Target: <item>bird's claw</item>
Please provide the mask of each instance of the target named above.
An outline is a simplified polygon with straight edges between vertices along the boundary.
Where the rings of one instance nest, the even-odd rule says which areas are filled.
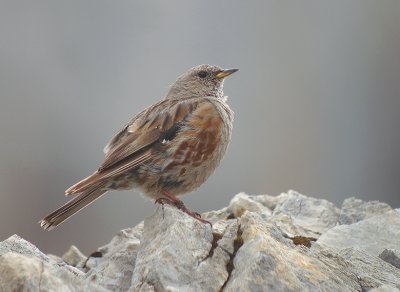
[[[178,209],[182,211],[193,218],[194,218],[203,223],[208,224],[213,228],[212,223],[206,220],[202,219],[201,214],[192,211],[187,208],[181,200],[174,201],[168,198],[162,197],[155,200],[155,204],[159,204],[163,206],[165,205],[163,204],[168,204],[174,206]]]

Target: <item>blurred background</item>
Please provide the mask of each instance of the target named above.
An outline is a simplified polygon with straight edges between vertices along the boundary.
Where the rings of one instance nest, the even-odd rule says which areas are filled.
[[[66,201],[64,190],[96,169],[103,158],[102,150],[107,141],[139,111],[163,97],[177,76],[196,64],[208,63],[241,70],[225,81],[225,93],[235,114],[233,139],[224,160],[213,176],[197,191],[183,198],[187,206],[198,212],[223,208],[237,192],[275,195],[293,189],[307,195],[329,200],[340,206],[344,198],[354,196],[366,200],[380,200],[400,208],[399,141],[400,101],[400,1],[280,1],[122,1],[9,1],[0,1],[0,241],[15,233],[36,244],[43,252],[61,254],[73,243],[87,254],[109,241],[118,230],[136,225],[154,212],[156,205],[133,191],[110,193],[52,232],[44,232],[37,221]]]

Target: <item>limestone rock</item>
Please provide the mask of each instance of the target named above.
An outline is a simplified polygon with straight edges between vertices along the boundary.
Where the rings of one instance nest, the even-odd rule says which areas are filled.
[[[392,209],[388,204],[382,202],[376,201],[372,201],[366,202],[356,198],[352,197],[344,200],[343,202],[339,219],[339,224],[345,224],[349,225],[374,216],[383,214]]]
[[[360,288],[357,279],[350,273],[344,274],[320,261],[316,255],[310,256],[306,248],[299,247],[295,247],[291,240],[284,237],[279,229],[272,224],[265,223],[260,215],[253,213],[248,213],[242,217],[240,221],[242,233],[243,245],[238,249],[233,262],[234,268],[224,291],[339,291],[345,289],[356,291]],[[331,265],[336,264],[332,260]]]
[[[305,291],[399,291],[400,287],[400,210],[391,208],[387,204],[374,201],[366,202],[352,198],[345,200],[341,210],[328,201],[304,196],[292,190],[279,196],[238,194],[231,201],[228,207],[203,214],[203,218],[212,222],[213,227],[202,223],[171,206],[158,206],[155,213],[136,226],[118,232],[108,244],[99,248],[86,258],[74,245],[61,257],[44,254],[32,244],[15,235],[0,243],[0,291]]]
[[[250,196],[244,193],[239,193],[232,199],[229,205],[228,210],[233,216],[237,218],[242,216],[245,212],[245,211],[254,212],[258,212],[258,213],[262,212],[266,213],[267,217],[271,215],[271,210]]]
[[[280,214],[284,214],[289,216],[293,219],[295,224],[316,233],[320,234],[336,225],[339,215],[340,210],[332,203],[325,200],[308,197],[291,190],[287,193],[282,194],[281,199],[274,210],[273,216],[276,216]]]
[[[122,230],[113,238],[109,244],[98,249],[97,253],[94,253],[95,257],[91,256],[87,262],[86,267],[90,269],[87,274],[87,278],[108,289],[111,291],[127,291],[131,285],[132,274],[134,269],[137,255],[137,251],[140,244],[141,234],[143,230],[143,223],[136,226],[137,227]]]
[[[52,273],[48,263],[41,261],[35,257],[29,257],[13,252],[4,253],[0,258],[0,273],[1,277],[0,286],[0,291],[33,291],[35,288],[38,291],[74,291],[66,286],[56,275]]]
[[[228,207],[225,207],[224,209],[218,210],[209,211],[202,214],[202,218],[212,223],[215,223],[222,220],[229,219],[227,218],[231,216],[231,214],[228,210]]]
[[[377,288],[370,289],[369,292],[400,292],[400,290],[395,287],[388,285],[383,285]]]
[[[320,244],[340,251],[341,249],[352,248],[360,250],[375,256],[377,256],[385,249],[391,249],[400,250],[400,213],[393,210],[391,210],[381,215],[377,215],[350,225],[340,225],[330,229],[319,237],[318,242]]]
[[[379,258],[380,258],[386,262],[391,264],[397,268],[400,269],[400,252],[396,250],[385,249],[379,256]]]
[[[272,196],[267,194],[261,195],[252,195],[248,197],[250,197],[254,200],[260,203],[266,207],[271,210],[274,210],[279,202],[287,195],[285,193],[281,193],[283,194],[276,196]]]
[[[156,291],[215,291],[216,287],[221,287],[228,276],[225,266],[229,260],[228,252],[219,246],[217,242],[223,238],[224,234],[213,234],[212,228],[207,224],[202,223],[171,207],[166,206],[158,208],[155,214],[145,220],[142,238],[138,252],[132,279],[132,285],[129,291],[146,291],[151,287]],[[236,224],[236,220],[231,220],[224,229],[229,229],[229,224]],[[225,236],[232,237],[229,233]]]
[[[389,264],[385,262],[378,257],[370,255],[362,251],[357,250],[353,248],[349,248],[341,251],[339,254],[349,262],[353,265],[351,271],[356,274],[362,287],[364,291],[372,288],[379,287],[383,285],[389,285],[395,287],[400,288],[400,270]]]
[[[84,274],[77,269],[66,264],[61,264],[54,261],[42,253],[35,247],[31,244],[17,236],[12,236],[0,244],[0,248],[1,252],[0,257],[0,291],[77,291],[79,286],[82,291],[106,291],[99,286],[84,279]]]
[[[55,268],[62,267],[66,270],[78,276],[83,276],[84,274],[78,269],[69,265],[64,262],[61,262],[54,260],[54,257],[50,257],[41,252],[38,248],[29,242],[23,239],[17,235],[14,235],[0,243],[0,256],[10,252],[23,255],[27,257],[34,257],[38,259],[42,262],[48,263]]]
[[[86,258],[79,250],[76,246],[72,245],[68,251],[62,256],[62,260],[69,265],[75,267],[79,266],[78,265],[86,260]]]

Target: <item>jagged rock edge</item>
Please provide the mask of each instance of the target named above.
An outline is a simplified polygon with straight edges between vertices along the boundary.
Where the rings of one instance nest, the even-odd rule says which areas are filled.
[[[224,249],[224,251],[228,254],[230,258],[226,265],[226,269],[228,273],[228,277],[218,291],[222,292],[228,283],[231,277],[233,271],[235,267],[234,266],[234,260],[237,253],[240,248],[243,244],[242,233],[243,235],[243,230],[241,229],[241,225],[238,219],[238,226],[236,236],[234,240],[233,241],[233,245],[234,249],[232,253],[231,253]]]

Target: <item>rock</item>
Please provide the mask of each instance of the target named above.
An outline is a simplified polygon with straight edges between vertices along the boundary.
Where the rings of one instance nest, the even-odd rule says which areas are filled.
[[[350,273],[346,274],[334,269],[320,261],[316,256],[309,256],[306,248],[295,247],[291,240],[285,238],[277,227],[270,223],[266,224],[262,217],[254,213],[246,213],[240,220],[242,235],[243,245],[239,247],[233,261],[234,268],[224,291],[314,291],[321,290],[325,291],[356,290],[360,288],[357,279]]]
[[[87,278],[90,279],[98,284],[111,291],[127,291],[131,285],[131,281],[137,255],[137,251],[140,244],[141,234],[143,230],[143,223],[136,226],[137,227],[122,230],[113,238],[109,244],[98,249],[95,257],[91,256],[86,265],[90,269],[87,274]]]
[[[15,252],[10,251],[2,254],[0,257],[0,273],[1,277],[0,284],[0,291],[77,291],[78,289],[82,291],[106,291],[97,285],[84,280],[83,275],[77,270],[73,272],[72,267],[60,266],[52,262],[49,258],[46,260],[42,258],[31,255],[25,255]],[[14,246],[19,250],[21,246]]]
[[[379,259],[380,258],[386,262],[391,264],[397,268],[400,269],[400,252],[396,250],[392,250],[386,249],[379,255]]]
[[[0,291],[207,291],[390,291],[400,291],[399,249],[400,209],[392,210],[387,204],[374,201],[366,202],[352,198],[345,200],[341,211],[328,201],[304,196],[292,190],[278,196],[237,194],[231,201],[228,207],[203,214],[203,218],[213,223],[212,227],[197,220],[168,205],[157,207],[155,213],[136,226],[118,232],[107,245],[99,248],[86,258],[76,247],[72,246],[62,257],[44,254],[32,244],[15,235],[0,243]]]
[[[76,246],[72,245],[71,245],[70,249],[62,256],[62,260],[66,263],[71,266],[76,267],[81,263],[83,263],[86,259],[86,258],[79,250]]]
[[[40,260],[41,262],[48,263],[55,268],[62,267],[68,271],[78,276],[83,276],[84,274],[79,270],[69,265],[62,261],[54,260],[55,257],[53,256],[50,257],[41,252],[38,248],[29,242],[23,239],[17,235],[14,235],[0,243],[0,256],[10,252],[18,254],[23,255],[30,258],[34,257]]]
[[[359,199],[353,197],[351,198],[345,199],[342,205],[341,211],[339,219],[339,224],[345,224],[349,225],[374,216],[383,214],[393,209],[387,204],[377,201],[372,201],[366,202]]]
[[[323,234],[319,238],[317,242],[322,245],[338,250],[349,248],[354,248],[365,252],[372,255],[377,256],[385,249],[391,249],[400,250],[400,213],[393,210],[391,210],[381,215],[377,215],[350,225],[342,225],[332,228]]]
[[[383,285],[377,288],[370,289],[369,292],[400,292],[400,290],[395,287],[388,285]]]
[[[14,235],[1,242],[0,247],[0,256],[4,254],[9,252],[13,252],[24,255],[37,257],[44,261],[48,262],[49,260],[48,256],[47,256],[43,253],[35,246],[17,235]]]
[[[138,252],[132,279],[132,285],[129,291],[147,291],[151,288],[157,291],[215,291],[217,287],[221,287],[228,276],[225,266],[229,260],[228,252],[217,244],[224,237],[229,237],[233,242],[231,234],[215,234],[209,225],[200,222],[169,206],[163,208],[158,208],[155,214],[145,220],[142,238]],[[224,229],[230,230],[229,224],[236,224],[236,220],[231,220]]]
[[[352,264],[351,270],[357,277],[364,292],[370,289],[379,287],[383,285],[388,285],[394,287],[400,288],[400,270],[389,264],[385,262],[378,257],[372,256],[364,252],[356,250],[352,248],[348,248],[341,251],[339,254],[341,256],[345,259]]]
[[[273,211],[276,208],[277,204],[287,195],[284,193],[280,194],[282,195],[277,196],[273,196],[265,194],[263,195],[253,195],[248,197],[250,197],[254,200],[260,203],[269,209]]]
[[[290,191],[287,193],[280,194],[280,199],[275,208],[272,215],[272,220],[276,223],[289,234],[299,233],[305,236],[317,237],[325,231],[328,230],[337,224],[340,210],[332,203],[322,199],[317,199],[305,196],[294,191]]]
[[[231,216],[231,213],[229,212],[227,207],[224,208],[220,210],[206,212],[202,214],[202,218],[212,223],[215,223],[221,220],[224,220]]]
[[[0,273],[1,277],[0,286],[0,291],[55,291],[62,287],[62,290],[67,291],[73,291],[72,288],[66,287],[59,278],[54,275],[46,262],[41,261],[37,258],[24,256],[17,253],[10,252],[2,255],[0,258]]]
[[[235,218],[238,218],[242,216],[245,212],[245,211],[254,212],[262,212],[266,213],[267,217],[271,215],[271,210],[266,207],[261,203],[255,200],[250,196],[244,193],[239,193],[232,199],[229,205],[228,210]]]

